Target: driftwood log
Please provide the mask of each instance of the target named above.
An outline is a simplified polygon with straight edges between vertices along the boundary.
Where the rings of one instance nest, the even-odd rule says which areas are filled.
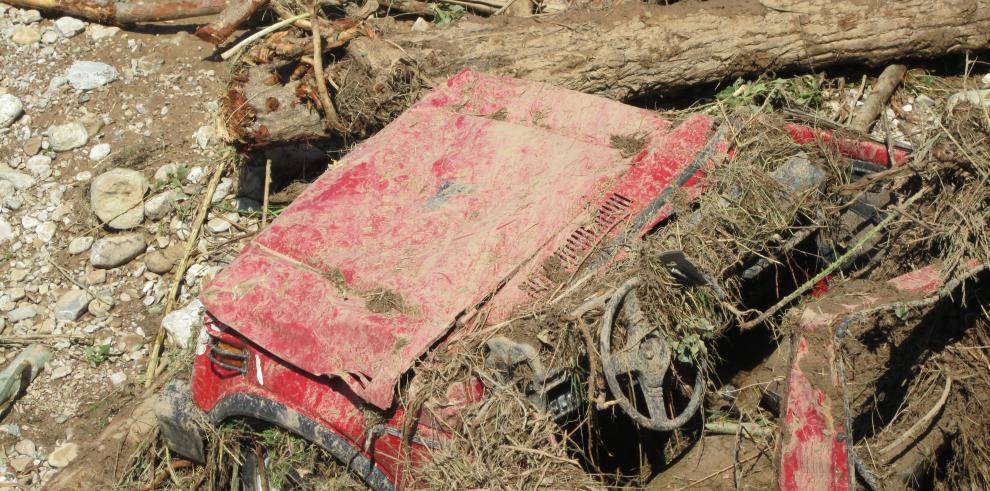
[[[426,89],[465,67],[491,73],[531,79],[623,101],[659,95],[694,85],[725,81],[770,70],[812,71],[839,64],[883,65],[900,58],[931,58],[990,46],[990,0],[906,0],[866,3],[859,0],[716,0],[669,5],[626,3],[605,12],[567,12],[559,15],[527,18],[465,18],[448,28],[417,32],[386,33],[377,39],[361,38],[350,42],[344,52],[324,59],[338,59],[326,72],[339,88],[332,94],[345,130],[343,137],[359,138],[374,132],[411,104]],[[250,146],[323,138],[327,136],[314,103],[293,103],[301,92],[295,80],[276,88],[262,66],[234,80],[231,88],[238,95],[225,106],[228,133]],[[273,97],[281,104],[266,104]]]
[[[147,0],[124,1],[108,0],[6,0],[2,2],[18,8],[36,9],[51,15],[65,15],[100,23],[124,25],[145,22],[153,22],[182,19],[204,16],[219,13],[226,7],[226,0],[165,0],[161,1]]]

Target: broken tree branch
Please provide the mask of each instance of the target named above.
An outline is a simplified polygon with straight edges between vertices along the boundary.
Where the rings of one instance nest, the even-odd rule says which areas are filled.
[[[343,130],[343,127],[327,88],[327,81],[324,71],[322,54],[323,50],[323,46],[319,19],[320,7],[320,3],[317,1],[313,3],[311,16],[315,20],[312,24],[313,54],[313,65],[316,85],[324,115],[324,123],[327,128],[339,131]]]
[[[183,256],[176,268],[175,274],[167,297],[163,315],[168,315],[174,308],[185,273],[188,267],[190,258],[198,240],[201,229],[212,203],[212,198],[215,191],[225,170],[230,163],[230,159],[223,159],[214,172],[193,222],[191,230],[186,242]],[[158,363],[163,345],[166,332],[164,326],[160,326],[154,342],[151,348],[149,361],[146,372],[144,387],[151,387],[157,373]]]
[[[879,76],[873,89],[859,109],[854,115],[850,123],[850,127],[865,134],[876,120],[891,97],[892,93],[901,82],[907,70],[906,66],[894,64],[887,66]]]
[[[227,39],[244,22],[253,14],[269,2],[267,0],[232,0],[232,3],[222,11],[220,18],[209,24],[201,27],[194,33],[197,37],[213,44],[218,45]]]
[[[271,166],[272,162],[271,159],[266,159],[265,174],[265,179],[263,189],[263,201],[262,208],[261,229],[266,228],[269,209],[269,202],[271,178]]]
[[[111,2],[96,0],[5,0],[4,3],[20,8],[35,9],[50,14],[66,15],[104,24],[128,24],[182,19],[216,14],[224,10],[227,0],[186,0],[155,2]]]

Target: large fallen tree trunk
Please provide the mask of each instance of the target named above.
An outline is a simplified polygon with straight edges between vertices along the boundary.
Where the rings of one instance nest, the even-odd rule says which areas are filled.
[[[351,138],[370,134],[408,106],[423,90],[466,67],[533,80],[622,100],[667,93],[689,86],[726,80],[770,70],[817,70],[831,65],[855,63],[878,65],[900,58],[936,57],[990,46],[990,0],[907,0],[866,4],[858,0],[759,0],[747,1],[717,0],[676,5],[623,4],[608,12],[575,12],[539,18],[465,19],[446,29],[386,35],[384,40],[360,39],[349,44],[346,56],[327,71],[339,87],[333,97]],[[231,134],[247,144],[258,145],[326,136],[314,104],[292,103],[303,90],[293,83],[280,90],[260,66],[249,75],[234,79],[224,118]]]

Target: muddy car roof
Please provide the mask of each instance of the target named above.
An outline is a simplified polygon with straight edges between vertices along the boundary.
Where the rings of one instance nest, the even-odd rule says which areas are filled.
[[[671,123],[654,113],[601,98],[521,80],[493,77],[466,70],[448,80],[321,176],[204,289],[200,299],[216,319],[291,365],[312,374],[342,377],[359,397],[380,407],[390,406],[398,377],[455,324],[459,315],[478,305],[524,270],[523,266],[554,240],[564,240],[591,203],[603,197],[632,166],[629,157],[638,152],[623,145],[645,146],[669,133]],[[505,295],[526,299],[517,286]]]

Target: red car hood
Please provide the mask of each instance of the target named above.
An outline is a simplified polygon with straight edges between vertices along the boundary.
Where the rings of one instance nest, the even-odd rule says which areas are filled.
[[[554,238],[563,237],[587,208],[606,193],[632,165],[612,143],[615,136],[644,135],[653,147],[667,134],[670,124],[656,114],[600,98],[538,84],[463,71],[430,94],[320,177],[237,257],[202,293],[201,300],[218,320],[286,362],[313,374],[341,377],[362,398],[379,407],[390,406],[398,377],[454,324],[459,315],[483,301],[504,284]]]

